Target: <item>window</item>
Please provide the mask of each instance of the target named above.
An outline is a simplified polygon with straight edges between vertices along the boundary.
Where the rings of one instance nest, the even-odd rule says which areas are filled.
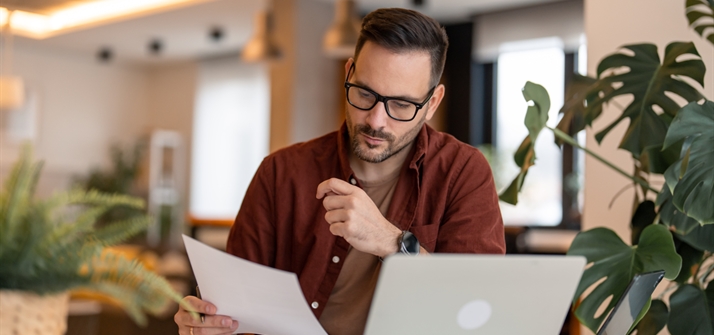
[[[232,220],[238,211],[249,183],[262,160],[268,154],[269,130],[269,91],[268,70],[261,64],[242,64],[237,57],[206,61],[200,64],[195,107],[192,158],[190,212],[193,217],[200,219]]]
[[[495,145],[500,168],[495,172],[497,187],[502,191],[518,173],[519,169],[512,157],[528,133],[524,123],[527,104],[522,95],[522,87],[529,81],[543,85],[549,92],[551,103],[548,125],[552,127],[557,124],[559,108],[563,105],[564,94],[565,58],[562,41],[557,37],[502,44],[496,65],[496,118]],[[519,202],[517,206],[502,203],[501,208],[504,221],[508,225],[531,226],[555,226],[561,224],[563,213],[562,178],[562,153],[554,143],[553,133],[545,129],[540,135],[536,143],[536,165],[530,168],[519,197]]]

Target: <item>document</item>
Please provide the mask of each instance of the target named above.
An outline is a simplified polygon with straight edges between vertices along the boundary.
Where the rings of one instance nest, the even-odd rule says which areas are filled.
[[[310,309],[302,293],[297,276],[293,273],[275,269],[251,262],[212,248],[184,234],[183,239],[194,274],[201,292],[202,299],[217,306],[217,314],[229,316],[238,321],[240,327],[233,333],[252,333],[266,335],[327,335]]]

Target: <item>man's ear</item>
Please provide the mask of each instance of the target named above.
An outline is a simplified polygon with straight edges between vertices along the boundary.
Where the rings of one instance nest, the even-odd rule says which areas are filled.
[[[443,84],[439,84],[435,89],[433,94],[431,98],[428,103],[427,108],[426,120],[431,120],[431,119],[437,110],[440,104],[443,99],[445,92],[445,88]]]
[[[354,59],[352,58],[350,58],[346,61],[345,66],[345,71],[344,75],[347,80],[347,78],[346,77],[348,73],[350,68],[354,62]]]

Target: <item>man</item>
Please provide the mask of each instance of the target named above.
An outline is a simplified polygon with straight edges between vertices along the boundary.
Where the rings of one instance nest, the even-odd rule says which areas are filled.
[[[436,21],[416,12],[403,9],[379,9],[364,18],[354,57],[345,63],[346,121],[339,131],[277,151],[265,158],[249,187],[230,234],[227,249],[229,253],[261,264],[296,273],[304,295],[322,325],[329,334],[362,334],[383,258],[398,252],[425,254],[433,252],[458,253],[505,253],[504,232],[492,175],[485,159],[479,151],[425,125],[425,121],[431,119],[444,96],[445,86],[438,84],[443,70],[448,42],[445,32]],[[207,315],[204,323],[191,318],[186,311],[180,310],[175,317],[181,335],[228,334],[237,327],[237,321],[214,315],[216,307],[195,297],[186,297],[187,301]]]

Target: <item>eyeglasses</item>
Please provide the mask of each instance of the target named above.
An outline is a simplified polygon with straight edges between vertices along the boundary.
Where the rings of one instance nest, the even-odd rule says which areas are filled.
[[[370,89],[348,82],[351,73],[355,67],[354,62],[348,72],[344,85],[346,92],[346,97],[349,104],[358,109],[363,110],[371,110],[379,102],[383,102],[388,116],[395,120],[407,122],[413,120],[418,112],[431,98],[435,90],[436,85],[429,90],[427,98],[423,102],[419,103],[399,98],[390,97],[386,97],[379,94]]]

